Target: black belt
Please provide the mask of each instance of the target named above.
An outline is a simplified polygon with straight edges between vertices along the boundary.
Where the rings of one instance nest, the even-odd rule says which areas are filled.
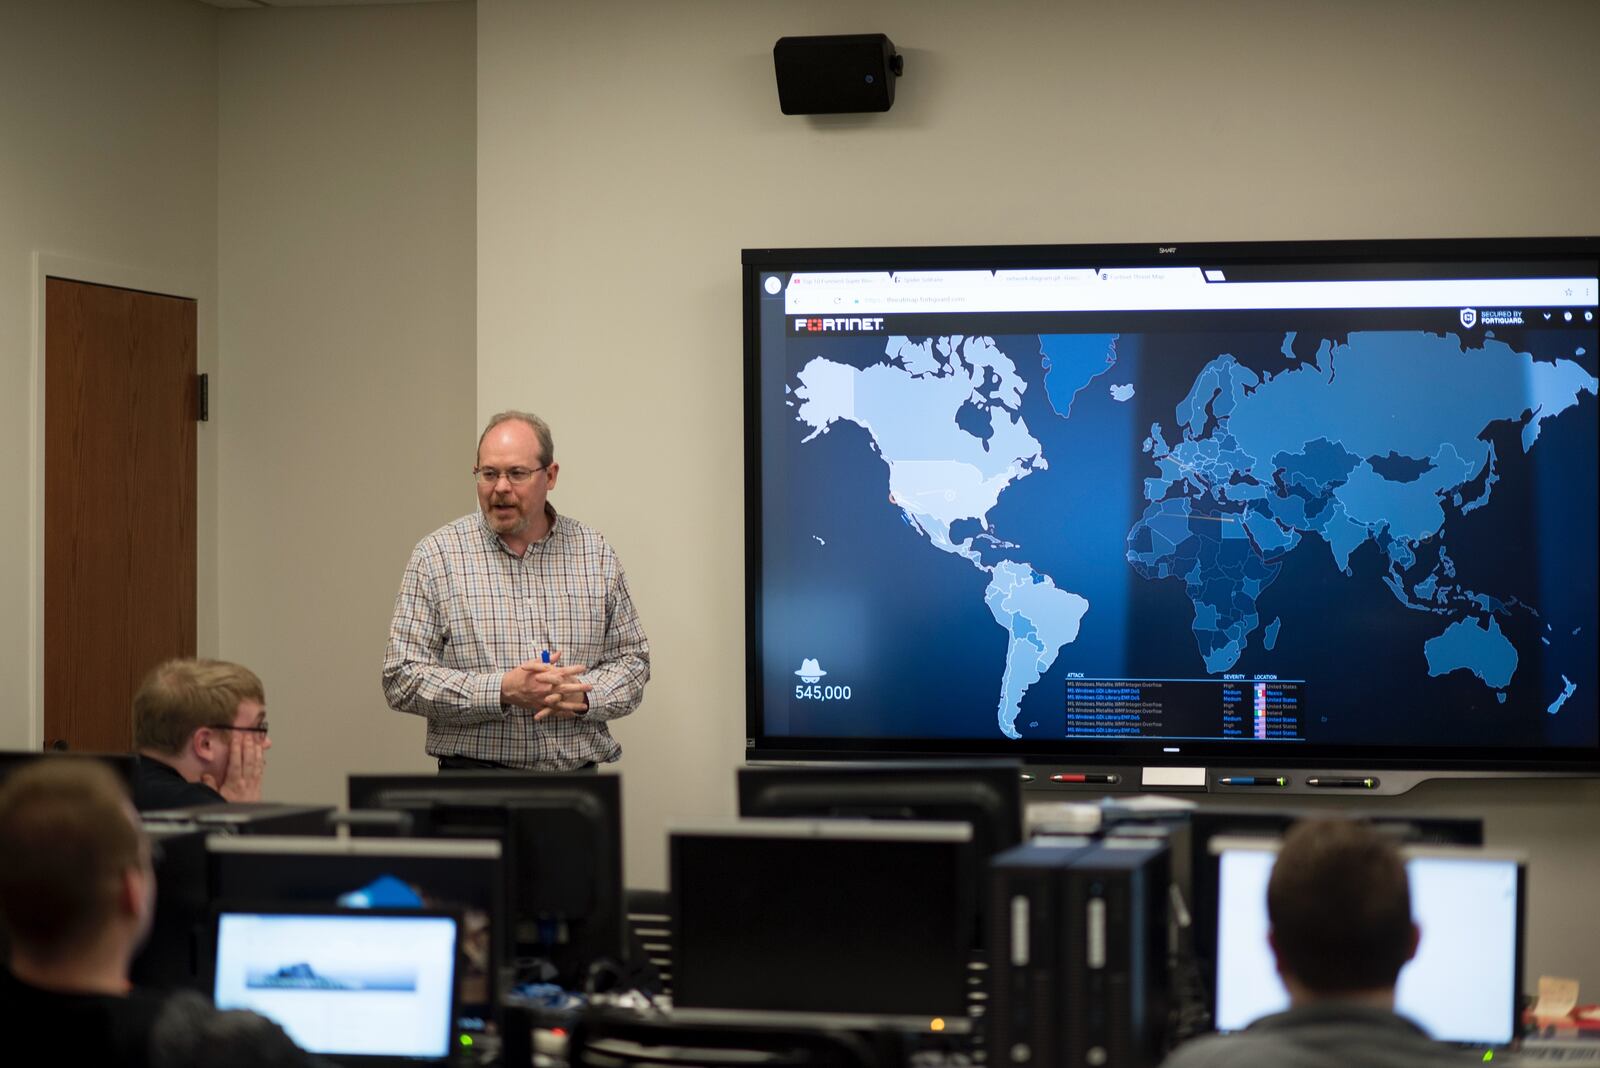
[[[460,755],[437,756],[439,771],[491,770],[526,773],[537,769],[519,768],[504,764]],[[576,771],[595,771],[597,767],[595,762],[591,761],[571,770]]]

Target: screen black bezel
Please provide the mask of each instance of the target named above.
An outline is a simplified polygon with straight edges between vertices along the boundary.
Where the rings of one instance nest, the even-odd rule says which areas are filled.
[[[761,678],[762,502],[760,386],[760,283],[763,272],[937,269],[1160,267],[1301,268],[1312,278],[1317,264],[1366,264],[1393,277],[1404,265],[1425,265],[1436,278],[1440,269],[1461,263],[1463,276],[1482,275],[1468,265],[1492,265],[1499,277],[1545,276],[1562,263],[1581,260],[1600,273],[1600,236],[1569,237],[1048,245],[745,249],[742,253],[745,478],[746,758],[750,760],[869,760],[941,757],[1003,757],[1038,762],[1069,760],[1088,766],[1139,764],[1154,766],[1249,765],[1300,768],[1352,767],[1429,772],[1538,772],[1600,774],[1600,743],[1588,748],[1546,747],[1353,746],[1301,743],[1135,740],[1095,741],[985,738],[831,737],[767,735]]]

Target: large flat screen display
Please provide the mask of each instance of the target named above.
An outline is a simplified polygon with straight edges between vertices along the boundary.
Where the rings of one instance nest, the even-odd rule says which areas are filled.
[[[756,757],[963,753],[1138,762],[1594,770],[1600,763],[1597,675],[1597,296],[1600,238],[1170,246],[747,250],[744,254],[747,462],[748,752]]]

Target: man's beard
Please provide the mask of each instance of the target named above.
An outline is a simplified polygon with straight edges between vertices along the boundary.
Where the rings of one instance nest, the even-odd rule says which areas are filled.
[[[488,518],[491,527],[500,535],[519,535],[526,531],[530,524],[531,518],[526,512],[518,511],[511,513],[508,526],[503,529],[496,524],[507,522],[507,518],[493,511],[495,502],[491,502]],[[516,508],[515,502],[510,502],[512,508]]]

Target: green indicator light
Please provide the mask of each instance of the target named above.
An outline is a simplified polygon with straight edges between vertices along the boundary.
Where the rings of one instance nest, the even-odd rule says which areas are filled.
[[[1277,785],[1282,786],[1286,786],[1287,782],[1286,778],[1279,776],[1275,781]]]
[[[1492,1061],[1494,1057],[1494,1053],[1492,1049],[1484,1052],[1482,1059],[1483,1063],[1488,1063]]]
[[[471,1047],[474,1043],[472,1036],[468,1034],[461,1034],[459,1037],[459,1042],[462,1047]]]

